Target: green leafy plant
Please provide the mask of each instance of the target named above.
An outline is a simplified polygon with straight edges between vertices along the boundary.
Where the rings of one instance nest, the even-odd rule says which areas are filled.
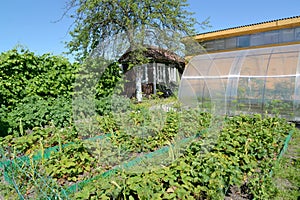
[[[91,169],[94,164],[94,157],[90,154],[88,150],[81,141],[77,141],[61,149],[58,153],[54,153],[45,163],[45,169],[46,173],[55,179],[57,179],[60,184],[65,184],[66,181],[75,182],[83,178],[79,175],[85,175],[85,173],[91,172]]]
[[[182,156],[178,158],[168,166],[161,168],[153,168],[152,170],[140,173],[128,172],[121,172],[114,176],[110,177],[102,178],[87,187],[92,188],[92,196],[96,198],[111,199],[109,198],[122,199],[223,199],[226,197],[231,197],[265,199],[273,198],[276,193],[274,186],[270,180],[270,173],[275,163],[284,141],[289,131],[295,128],[280,118],[263,118],[259,115],[249,116],[242,115],[228,118],[219,133],[217,139],[213,136],[211,132],[204,133],[200,139],[193,142],[186,150]],[[77,197],[82,196],[79,191],[75,196]],[[85,195],[91,195],[84,189]]]
[[[25,97],[35,95],[46,98],[49,97],[56,97],[60,96],[69,97],[73,90],[72,84],[75,79],[75,75],[78,67],[76,64],[72,64],[65,58],[49,54],[45,54],[41,56],[36,55],[28,50],[24,49],[13,49],[0,54],[0,81],[1,89],[0,87],[1,100],[0,98],[1,105],[7,106],[9,108],[17,103],[22,101]]]
[[[71,110],[70,103],[74,87],[74,83],[78,69],[78,63],[71,64],[67,59],[60,56],[54,56],[50,54],[45,54],[40,56],[33,53],[26,49],[13,49],[0,54],[0,112],[1,116],[0,123],[0,134],[3,136],[11,134],[15,131],[19,131],[21,122],[24,130],[47,125],[51,123],[57,126],[66,126],[70,124],[72,120],[70,115]]]
[[[65,144],[74,141],[77,136],[77,134],[73,127],[65,128],[57,128],[53,126],[48,126],[44,128],[34,128],[27,133],[20,137],[18,133],[0,138],[0,143],[3,149],[7,152],[6,156],[10,157],[15,155],[9,155],[14,152],[15,152],[20,156],[24,155],[28,155],[34,152],[35,153],[41,149],[41,144],[45,148],[53,147],[59,144],[59,141],[63,141],[60,143]]]

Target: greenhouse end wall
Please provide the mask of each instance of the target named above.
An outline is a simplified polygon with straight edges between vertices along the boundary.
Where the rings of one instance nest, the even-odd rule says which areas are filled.
[[[234,115],[244,113],[258,113],[263,114],[278,115],[292,121],[300,121],[300,44],[292,45],[264,48],[200,55],[193,57],[187,66],[182,76],[179,91],[179,98],[185,105],[192,106],[199,106],[205,109],[209,109],[220,114]]]

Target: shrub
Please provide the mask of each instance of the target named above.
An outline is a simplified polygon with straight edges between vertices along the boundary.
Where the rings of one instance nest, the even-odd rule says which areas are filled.
[[[31,129],[35,127],[43,127],[47,125],[53,125],[58,127],[62,127],[69,126],[72,122],[72,113],[71,100],[67,98],[63,97],[53,98],[48,98],[47,100],[37,96],[31,96],[25,98],[14,107],[10,112],[6,112],[8,109],[4,105],[0,111],[2,118],[0,122],[0,130],[2,136],[16,132],[22,132]]]
[[[22,49],[21,50],[15,49],[11,50],[0,54],[0,100],[1,104],[9,108],[9,109],[22,101],[25,97],[36,95],[45,98],[53,97],[54,98],[61,96],[69,98],[73,90],[73,85],[78,68],[78,64],[71,64],[67,59],[60,56],[54,56],[50,54],[45,54],[41,56],[36,55],[28,50]]]

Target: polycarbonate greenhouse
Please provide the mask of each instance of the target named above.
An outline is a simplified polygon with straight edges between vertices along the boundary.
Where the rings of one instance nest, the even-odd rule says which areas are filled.
[[[198,105],[203,108],[210,109],[215,112],[223,114],[234,115],[244,113],[277,114],[293,121],[300,121],[300,45],[292,45],[253,49],[219,53],[203,54],[193,57],[187,66],[182,76],[179,92],[179,98],[184,104],[191,105]]]

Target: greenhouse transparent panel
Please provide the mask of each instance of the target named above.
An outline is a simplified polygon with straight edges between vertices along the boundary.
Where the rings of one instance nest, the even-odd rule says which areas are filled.
[[[184,82],[182,82],[180,87],[181,87],[179,95],[179,98],[187,105],[193,106],[197,105],[198,99],[199,93],[201,93],[200,89],[204,86],[203,83],[202,85],[200,80],[188,80]]]
[[[274,76],[282,77],[287,76],[295,76],[298,59],[298,53],[292,52],[290,53],[273,53],[270,59],[270,63],[269,61],[267,76],[271,77]]]
[[[209,100],[210,98],[212,112],[222,114],[226,113],[226,110],[224,110],[225,104],[225,90],[226,80],[224,79],[205,79],[206,88],[204,89],[207,90],[203,92],[207,93],[205,95],[204,94],[206,102],[205,100],[206,106]],[[207,94],[208,91],[208,96]]]
[[[264,98],[264,110],[269,114],[278,115],[276,114],[281,115],[285,117],[285,118],[294,117],[293,106],[293,97],[295,85],[294,86],[295,81],[295,77],[287,77],[285,78],[268,78],[266,81],[265,91]]]
[[[270,56],[270,55],[265,54],[257,55],[253,55],[253,53],[249,53],[249,54],[245,56],[241,69],[240,76],[249,77],[261,76],[265,76],[267,72],[267,68]]]
[[[238,90],[238,96],[237,100],[238,104],[237,110],[243,113],[262,113],[263,95],[264,83],[265,79],[264,78],[260,78],[240,77],[239,81]]]
[[[189,70],[185,70],[184,73],[185,76],[190,77],[205,76],[209,73],[211,65],[213,64],[211,57],[208,55],[202,57],[201,58],[195,57],[189,66]],[[198,64],[197,66],[197,63],[201,63],[201,64],[202,67],[200,71]]]
[[[203,107],[209,107],[219,114],[225,113],[230,115],[234,115],[242,113],[254,113],[276,115],[292,120],[300,121],[300,44],[292,45],[227,52],[201,55],[195,56],[186,67],[182,77],[179,92],[179,98],[185,104],[201,105]]]
[[[207,86],[207,85],[203,79],[203,84],[204,84],[202,88],[202,95],[198,100],[200,103],[200,105],[202,109],[207,111],[211,111],[212,107],[212,100],[210,95],[210,91],[208,87]]]
[[[225,57],[221,56],[223,57],[215,57],[214,60],[213,64],[211,66],[209,73],[206,75],[210,76],[214,76],[218,77],[224,75],[224,74],[228,74],[231,68],[234,57]]]

